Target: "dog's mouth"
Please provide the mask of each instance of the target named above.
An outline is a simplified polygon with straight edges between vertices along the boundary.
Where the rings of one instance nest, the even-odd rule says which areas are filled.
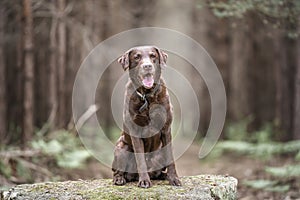
[[[143,76],[142,77],[142,83],[145,88],[148,89],[152,88],[154,84],[154,78],[153,74],[147,74]]]

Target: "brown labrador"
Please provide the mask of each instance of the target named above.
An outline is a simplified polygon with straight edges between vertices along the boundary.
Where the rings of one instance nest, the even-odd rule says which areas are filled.
[[[139,180],[138,187],[147,188],[151,187],[151,183],[150,179],[167,179],[171,185],[180,186],[181,184],[176,171],[172,150],[171,139],[172,106],[168,92],[161,74],[162,67],[166,65],[167,54],[158,48],[153,46],[140,46],[132,48],[126,52],[118,60],[124,70],[129,70],[129,81],[126,86],[124,111],[123,112],[123,131],[116,145],[114,155],[114,159],[112,168],[113,172],[113,181],[115,185],[124,185],[126,182]]]

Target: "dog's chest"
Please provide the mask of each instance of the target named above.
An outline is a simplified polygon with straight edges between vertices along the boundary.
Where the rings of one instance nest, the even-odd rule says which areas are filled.
[[[164,114],[165,113],[165,109],[163,105],[159,99],[155,96],[148,96],[150,97],[145,97],[145,99],[140,98],[136,98],[136,99],[130,102],[130,107],[132,107],[131,114],[130,112],[131,117],[136,124],[140,126],[156,125],[154,123],[154,121],[157,125],[162,120],[161,118]]]
[[[144,151],[147,152],[151,152],[156,150],[160,148],[161,148],[162,143],[161,140],[161,134],[160,133],[153,136],[148,138],[144,138],[143,140],[144,146]]]

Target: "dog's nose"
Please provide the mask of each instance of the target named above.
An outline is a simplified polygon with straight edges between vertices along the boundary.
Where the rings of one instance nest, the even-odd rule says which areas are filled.
[[[151,70],[153,66],[152,64],[143,64],[142,66],[144,70]]]

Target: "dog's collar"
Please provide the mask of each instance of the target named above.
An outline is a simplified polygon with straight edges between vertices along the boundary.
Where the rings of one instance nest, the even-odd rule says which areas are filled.
[[[142,101],[144,101],[144,103],[139,109],[140,114],[142,112],[148,107],[149,103],[147,98],[155,94],[155,92],[159,89],[160,83],[158,82],[151,93],[149,93],[143,94],[137,90],[136,91],[137,95],[141,98]]]

